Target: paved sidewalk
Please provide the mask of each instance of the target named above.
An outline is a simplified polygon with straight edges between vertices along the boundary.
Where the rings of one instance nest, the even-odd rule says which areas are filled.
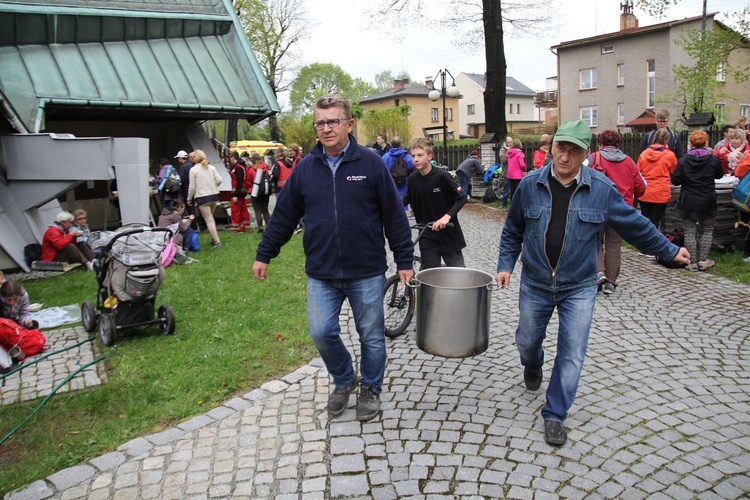
[[[559,449],[545,444],[540,414],[556,339],[556,315],[551,323],[542,391],[526,392],[513,336],[517,318],[519,271],[514,274],[511,289],[493,292],[490,347],[484,354],[465,359],[444,359],[421,352],[413,343],[413,324],[408,335],[388,341],[389,355],[380,418],[364,424],[356,420],[353,405],[340,416],[330,421],[325,410],[330,381],[320,360],[171,429],[129,441],[110,453],[52,475],[10,494],[6,498],[243,498],[308,499],[346,497],[387,499],[402,498],[738,498],[750,496],[750,328],[738,298],[749,296],[750,288],[705,274],[663,268],[625,248],[620,285],[615,295],[598,297],[588,356],[578,395],[566,424],[570,441]],[[470,247],[466,254],[467,266],[494,273],[501,226],[486,207],[472,204],[460,213]],[[340,321],[347,332],[353,332],[352,316],[346,310]],[[358,352],[357,343],[346,334],[347,342]]]

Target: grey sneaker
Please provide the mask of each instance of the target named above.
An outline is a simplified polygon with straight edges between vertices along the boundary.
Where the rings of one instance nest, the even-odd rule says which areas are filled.
[[[336,387],[332,393],[329,396],[327,407],[328,414],[331,416],[336,416],[341,414],[347,407],[350,395],[358,385],[358,379],[355,377],[354,381],[350,384],[343,387]]]
[[[609,295],[614,293],[616,289],[616,285],[613,284],[609,282],[608,282],[603,285],[603,293],[607,295]]]
[[[607,279],[604,272],[601,271],[597,273],[597,290],[600,291],[602,290],[603,286],[607,281]]]
[[[371,387],[363,385],[360,389],[357,407],[357,420],[362,421],[368,421],[378,416],[380,403],[379,396],[373,393]]]

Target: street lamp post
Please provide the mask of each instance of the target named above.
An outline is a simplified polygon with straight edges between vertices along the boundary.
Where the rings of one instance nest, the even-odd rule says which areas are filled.
[[[440,91],[433,89],[428,94],[428,98],[432,101],[437,101],[442,95],[443,115],[443,138],[444,152],[443,163],[446,167],[448,164],[447,136],[447,116],[446,97],[454,98],[459,96],[460,92],[458,88],[455,84],[455,79],[451,73],[446,69],[440,69],[433,80],[434,83],[439,77],[441,81],[441,87]],[[452,82],[450,87],[446,87],[446,78],[448,74]]]

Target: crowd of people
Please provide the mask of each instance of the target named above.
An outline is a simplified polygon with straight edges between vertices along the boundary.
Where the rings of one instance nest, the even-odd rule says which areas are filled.
[[[656,130],[644,135],[637,163],[620,149],[622,137],[615,129],[599,133],[597,151],[591,153],[592,131],[583,120],[562,123],[553,137],[545,134],[528,167],[521,141],[508,136],[499,153],[508,192],[500,198],[509,211],[499,239],[496,283],[501,288],[509,287],[517,259],[524,263],[520,278],[519,319],[515,334],[526,389],[537,392],[544,378],[545,353],[542,345],[554,310],[560,315],[557,350],[542,412],[546,443],[561,447],[568,439],[563,424],[575,398],[586,353],[597,292],[614,293],[621,268],[621,245],[626,240],[645,254],[687,266],[690,270],[705,270],[715,265],[708,257],[716,212],[715,180],[730,172],[740,178],[750,172],[750,158],[745,133],[738,127],[726,131],[726,140],[709,150],[706,132],[692,132],[685,152],[679,135],[668,128],[670,114],[662,109],[656,113]],[[476,149],[456,168],[456,181],[445,169],[435,167],[432,142],[423,138],[414,139],[406,148],[399,137],[378,136],[373,150],[359,145],[352,133],[354,122],[350,103],[339,95],[325,95],[315,103],[313,124],[318,141],[308,155],[298,145],[276,149],[271,167],[257,154],[232,154],[230,162],[232,229],[242,232],[250,227],[247,197],[251,200],[261,237],[251,271],[258,280],[269,279],[269,264],[306,220],[304,245],[310,335],[334,382],[326,408],[331,417],[345,412],[351,394],[358,390],[356,419],[367,422],[379,414],[386,360],[382,295],[387,265],[386,243],[390,249],[402,284],[413,279],[414,246],[406,209],[410,206],[417,223],[433,225],[419,241],[422,269],[442,266],[465,267],[463,251],[467,244],[457,216],[469,199],[472,176],[484,168]],[[158,225],[177,224],[184,240],[198,212],[205,222],[214,247],[222,246],[213,219],[221,177],[201,150],[177,153],[178,168],[163,160],[155,182],[164,206]],[[85,244],[89,234],[85,211],[61,212],[43,238],[44,259],[77,261],[90,268],[93,257]],[[671,195],[671,184],[682,187],[676,205],[685,225],[685,248],[670,242],[659,229]],[[350,304],[361,348],[358,374],[350,351],[341,339],[339,316],[344,299]],[[23,302],[23,290],[1,288],[4,309]],[[179,188],[165,192],[173,171],[181,181]],[[269,217],[268,202],[272,192],[277,195],[273,219]],[[17,312],[18,321],[26,324],[23,314]]]

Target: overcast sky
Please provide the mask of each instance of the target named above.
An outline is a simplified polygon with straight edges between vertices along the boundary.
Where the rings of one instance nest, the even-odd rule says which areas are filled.
[[[469,51],[453,46],[454,35],[436,27],[431,29],[409,26],[401,29],[403,40],[394,40],[382,30],[373,29],[371,20],[362,14],[362,5],[376,0],[305,0],[308,5],[308,13],[314,24],[312,37],[302,43],[303,51],[302,65],[316,62],[337,64],[349,74],[373,83],[376,74],[387,69],[395,75],[403,69],[409,73],[413,81],[423,83],[425,77],[435,76],[439,69],[446,68],[456,77],[459,73],[485,73],[484,47],[479,46]],[[504,41],[509,75],[535,90],[545,90],[545,78],[556,75],[556,60],[549,47],[566,41],[619,31],[620,0],[552,0],[559,19],[546,35],[511,39]],[[634,12],[641,26],[701,15],[703,0],[681,0],[677,7],[672,7],[662,19],[654,19],[636,7]],[[708,12],[734,12],[750,4],[749,0],[708,0]],[[448,0],[432,0],[424,5],[448,4]]]

